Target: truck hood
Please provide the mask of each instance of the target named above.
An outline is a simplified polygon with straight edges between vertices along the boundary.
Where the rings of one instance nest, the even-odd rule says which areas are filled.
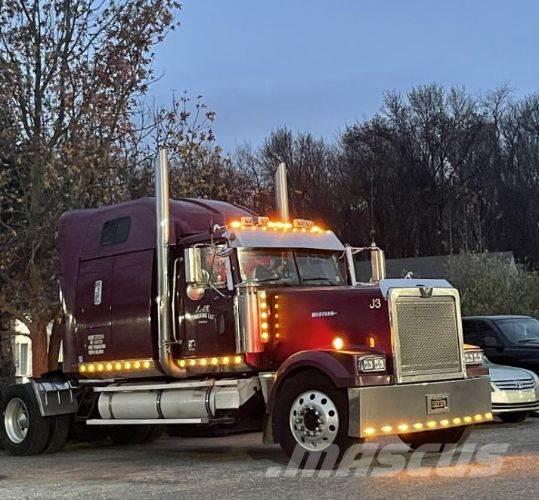
[[[343,340],[343,350],[381,352],[391,356],[391,339],[387,301],[384,297],[379,286],[367,285],[366,286],[346,287],[331,286],[276,288],[268,290],[268,305],[270,309],[270,325],[275,341],[275,353],[278,359],[284,359],[301,350],[333,349],[332,342],[337,336]]]

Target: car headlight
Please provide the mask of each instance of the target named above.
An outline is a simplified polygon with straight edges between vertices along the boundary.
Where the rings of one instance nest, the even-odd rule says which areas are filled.
[[[357,357],[357,367],[359,372],[381,372],[386,371],[386,360],[385,356],[373,355],[369,355],[365,356]]]
[[[465,357],[466,365],[478,365],[483,363],[483,354],[482,350],[469,350],[465,351]]]

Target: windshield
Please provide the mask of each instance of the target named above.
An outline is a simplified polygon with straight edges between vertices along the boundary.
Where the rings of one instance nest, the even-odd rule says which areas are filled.
[[[516,318],[514,319],[501,320],[496,323],[510,341],[516,343],[526,343],[530,342],[539,343],[539,321],[532,318]]]
[[[343,262],[339,258],[340,252],[294,249],[260,249],[238,248],[238,257],[242,282],[255,283],[270,282],[286,286],[301,285],[342,285],[346,283],[346,275]]]

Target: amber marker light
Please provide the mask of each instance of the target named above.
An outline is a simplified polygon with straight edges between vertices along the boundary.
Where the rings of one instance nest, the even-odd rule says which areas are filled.
[[[90,372],[94,372],[95,370],[95,366],[92,364],[91,363],[88,367],[88,371]]]
[[[144,361],[143,364],[143,368],[148,369],[149,369],[151,365],[150,361]]]
[[[141,363],[139,361],[135,361],[133,365],[134,369],[140,369],[141,367]]]
[[[189,359],[189,366],[193,367],[196,366],[196,361],[195,359],[191,359],[190,361]]]
[[[482,419],[482,415],[480,414],[476,414],[474,417],[475,421],[481,421]]]
[[[465,416],[463,419],[465,423],[469,423],[472,422],[472,417],[468,416]]]
[[[181,361],[180,359],[178,363],[180,367],[184,368],[186,365],[186,361],[182,359]]]
[[[436,427],[436,425],[437,425],[435,421],[430,421],[426,423],[427,427],[431,428],[431,429]]]
[[[457,417],[453,419],[453,423],[457,425],[461,424],[462,420],[461,418]]]
[[[228,365],[230,362],[230,358],[228,357],[223,357],[221,361],[223,365]]]
[[[81,365],[79,368],[79,371],[82,373],[86,372],[86,367],[85,365]]]
[[[409,428],[410,427],[406,424],[400,424],[398,427],[398,429],[399,431],[404,432],[408,430]]]
[[[216,359],[215,357],[211,359],[211,365],[215,366],[218,365],[219,361],[217,357]]]
[[[121,370],[122,368],[122,367],[121,363],[117,362],[116,364],[115,362],[115,369],[117,370]]]
[[[368,338],[368,345],[370,348],[374,348],[376,344],[375,339],[374,337],[370,336]]]
[[[97,365],[97,370],[98,372],[102,372],[104,369],[104,365],[100,363],[100,364]]]
[[[382,427],[381,426],[381,430],[385,433],[389,433],[393,430],[391,426],[387,425]]]
[[[364,434],[367,435],[372,435],[376,432],[374,428],[370,427],[364,429]]]
[[[241,228],[241,222],[239,221],[233,221],[230,223],[230,227],[234,229],[238,229]]]
[[[332,344],[333,348],[338,351],[342,350],[344,346],[344,342],[342,338],[340,337],[335,337],[334,339],[333,337]]]
[[[442,427],[447,427],[449,424],[449,420],[445,419],[440,421],[440,425],[444,426]]]
[[[235,356],[234,359],[234,364],[240,364],[242,361],[242,357],[240,356]]]
[[[422,427],[424,427],[422,423],[414,423],[412,427],[417,430],[420,430],[424,428]]]
[[[485,418],[488,420],[492,420],[493,418],[493,414],[490,412],[489,412],[485,414]]]
[[[107,363],[106,366],[106,370],[108,371],[112,371],[113,367],[112,363]]]

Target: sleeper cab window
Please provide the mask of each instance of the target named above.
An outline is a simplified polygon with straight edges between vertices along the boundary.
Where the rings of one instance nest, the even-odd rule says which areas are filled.
[[[113,219],[105,222],[102,228],[100,242],[101,246],[120,244],[127,241],[131,225],[131,217],[120,217],[122,218]]]

